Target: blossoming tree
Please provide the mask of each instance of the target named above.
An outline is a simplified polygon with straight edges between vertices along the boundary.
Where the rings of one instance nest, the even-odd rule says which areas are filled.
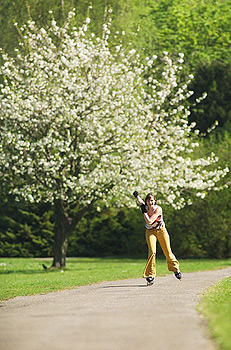
[[[165,52],[163,60],[162,78],[157,80],[155,60],[154,56],[142,63],[135,50],[124,48],[121,43],[111,49],[109,44],[110,22],[104,26],[102,38],[95,37],[88,29],[89,17],[80,29],[71,25],[75,13],[73,9],[69,14],[65,26],[59,27],[53,18],[49,29],[37,28],[35,22],[29,21],[21,30],[23,39],[14,59],[2,52],[4,62],[0,70],[3,79],[0,95],[1,104],[0,115],[0,175],[4,182],[10,185],[11,193],[32,202],[46,201],[54,204],[55,220],[54,267],[65,267],[68,234],[75,222],[69,223],[67,208],[70,203],[78,203],[80,213],[84,212],[94,201],[98,200],[119,205],[133,204],[132,193],[135,189],[143,193],[151,189],[163,200],[177,207],[185,204],[185,192],[189,190],[202,197],[205,190],[213,187],[229,170],[210,168],[217,158],[213,155],[205,159],[191,159],[190,154],[198,144],[187,119],[189,113],[184,101],[188,98],[187,82],[180,82],[180,71],[183,59],[181,54],[175,65]]]

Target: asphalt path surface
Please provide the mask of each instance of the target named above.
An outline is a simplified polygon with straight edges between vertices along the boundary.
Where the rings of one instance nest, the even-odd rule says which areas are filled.
[[[220,280],[231,275],[231,267],[222,270],[183,274],[182,281],[177,280],[172,274],[164,277],[157,277],[154,285],[147,287],[144,279],[136,279],[115,281],[80,287],[75,289],[41,295],[14,298],[0,303],[0,350],[116,350],[141,350],[145,349],[172,350],[200,350],[215,349],[215,344],[209,337],[206,320],[197,313],[196,306],[206,289]]]

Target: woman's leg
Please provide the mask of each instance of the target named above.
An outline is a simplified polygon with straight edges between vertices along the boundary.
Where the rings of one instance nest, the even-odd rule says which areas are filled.
[[[148,259],[143,275],[144,278],[153,277],[155,277],[156,273],[155,264],[156,246],[156,237],[154,234],[154,230],[146,230],[146,240],[148,247]]]
[[[156,235],[159,242],[166,258],[169,271],[176,272],[179,270],[179,263],[174,255],[171,250],[170,242],[170,238],[168,233],[165,227],[160,228],[162,229],[157,230],[157,231]]]

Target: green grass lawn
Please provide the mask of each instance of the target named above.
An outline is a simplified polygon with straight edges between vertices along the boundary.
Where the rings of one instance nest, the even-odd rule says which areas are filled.
[[[52,261],[48,259],[16,258],[0,258],[0,300],[8,299],[17,296],[48,293],[54,291],[61,290],[108,280],[115,280],[141,277],[147,260],[141,259],[107,258],[71,258],[67,260],[67,265],[65,270],[43,270],[42,264],[50,265]],[[227,260],[188,260],[180,260],[180,265],[182,272],[191,272],[216,269],[223,268],[231,265],[231,259]],[[157,275],[161,276],[169,273],[165,260],[157,259]]]
[[[43,263],[50,267],[51,259],[46,259],[0,258],[0,301],[18,296],[47,293],[49,292],[73,288],[78,286],[96,283],[101,281],[134,278],[141,278],[143,270],[147,261],[143,259],[107,258],[71,258],[67,259],[67,266],[65,270],[44,270],[42,266]],[[216,287],[209,289],[200,303],[198,309],[205,317],[209,319],[209,327],[221,350],[231,350],[231,277],[218,283]],[[180,266],[182,273],[218,269],[231,266],[231,259],[223,260],[197,259],[180,259]],[[157,259],[157,276],[162,276],[169,273],[165,260]]]
[[[209,329],[211,334],[217,342],[219,349],[226,350],[231,350],[231,276],[217,283],[216,286],[209,288],[206,292],[204,297],[199,304],[198,311],[202,313],[209,321]]]

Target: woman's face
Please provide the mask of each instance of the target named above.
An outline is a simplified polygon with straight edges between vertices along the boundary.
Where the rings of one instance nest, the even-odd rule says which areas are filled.
[[[149,196],[151,197],[147,200],[147,204],[149,208],[153,208],[155,204],[155,200],[153,196]]]

